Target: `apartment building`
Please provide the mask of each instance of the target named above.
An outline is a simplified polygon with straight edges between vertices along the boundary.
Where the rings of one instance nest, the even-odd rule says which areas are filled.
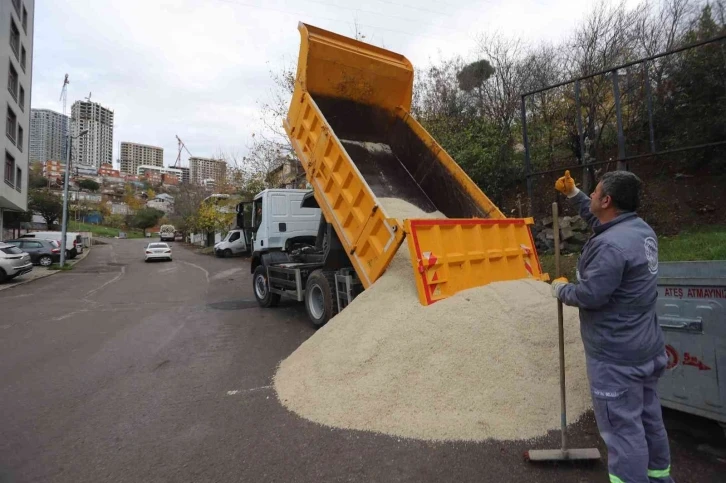
[[[70,121],[69,117],[48,109],[31,109],[30,122],[30,138],[29,159],[30,163],[39,162],[43,163],[49,160],[61,160],[65,161],[67,153],[67,146]]]
[[[98,172],[98,176],[104,177],[119,178],[121,177],[120,171],[113,169],[113,165],[109,164],[104,164],[99,167]]]
[[[180,169],[182,172],[182,176],[181,183],[189,183],[190,181],[190,168],[188,167],[179,167],[175,169]]]
[[[0,91],[0,108],[6,111],[5,130],[6,135],[2,137],[3,181],[0,185],[0,237],[2,237],[2,214],[4,210],[27,211],[29,158],[29,147],[28,136],[30,125],[30,105],[32,78],[34,11],[34,0],[3,0],[0,4],[0,68],[6,69],[7,89]]]
[[[139,165],[150,166],[163,167],[163,148],[159,147],[136,143],[128,142],[121,142],[120,149],[120,172],[133,175],[137,174]]]
[[[171,176],[175,177],[180,182],[182,178],[182,171],[176,168],[166,168],[162,166],[140,165],[137,169],[137,175],[146,177],[147,181],[155,180],[161,183],[165,175]]]
[[[197,184],[204,184],[205,180],[213,179],[216,186],[224,185],[226,181],[227,165],[224,160],[217,160],[209,158],[191,157],[189,158],[190,170],[190,182]]]
[[[42,176],[50,180],[54,181],[58,179],[63,179],[65,175],[65,164],[59,161],[55,160],[49,160],[42,163]]]
[[[72,147],[72,165],[79,164],[98,167],[102,164],[112,164],[113,158],[113,134],[114,112],[98,103],[87,101],[77,101],[72,104],[71,121]],[[83,136],[78,136],[87,129],[88,133]]]

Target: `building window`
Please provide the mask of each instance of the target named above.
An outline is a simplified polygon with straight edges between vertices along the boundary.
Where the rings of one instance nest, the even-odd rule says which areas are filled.
[[[22,188],[22,170],[20,167],[16,167],[15,188],[18,192],[21,192]]]
[[[23,30],[27,33],[28,14],[27,10],[23,5],[22,18],[22,24]]]
[[[21,55],[20,62],[21,68],[22,68],[24,72],[26,70],[26,66],[27,54],[25,47],[21,45]]]
[[[18,73],[13,64],[11,60],[9,63],[8,78],[8,90],[17,102],[18,88]]]
[[[18,148],[21,153],[23,151],[24,131],[22,127],[18,123],[17,149]]]
[[[21,13],[20,7],[21,1],[19,0],[12,0],[13,5],[16,11],[18,16],[20,17]]]
[[[24,111],[25,94],[25,90],[21,85],[19,88],[19,100],[18,98],[19,107]]]
[[[15,144],[16,137],[17,123],[17,119],[16,115],[8,105],[7,109],[6,122],[6,134],[9,139]]]
[[[10,38],[10,45],[16,56],[16,58],[19,57],[20,37],[20,33],[13,19],[11,17]]]
[[[10,186],[14,186],[15,164],[15,159],[6,151],[5,160],[5,164],[4,179],[5,183]]]

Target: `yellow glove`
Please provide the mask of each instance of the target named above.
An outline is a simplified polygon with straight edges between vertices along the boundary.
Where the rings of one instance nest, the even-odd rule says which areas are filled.
[[[570,172],[571,171],[567,170],[564,176],[558,179],[555,184],[555,189],[565,195],[569,198],[574,197],[578,192],[579,194],[579,189],[575,185],[575,180],[570,176]]]
[[[552,296],[559,299],[560,292],[564,286],[568,284],[568,279],[565,277],[560,277],[554,280],[553,280],[551,284]]]

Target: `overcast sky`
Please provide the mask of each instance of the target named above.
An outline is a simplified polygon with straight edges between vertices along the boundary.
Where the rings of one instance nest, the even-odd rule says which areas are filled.
[[[162,146],[166,165],[174,162],[177,155],[176,133],[195,156],[211,156],[221,150],[245,153],[252,132],[259,127],[258,103],[270,94],[269,71],[296,60],[299,46],[298,21],[302,21],[352,37],[356,21],[369,42],[403,54],[418,67],[458,54],[470,58],[478,34],[499,31],[535,42],[556,40],[569,33],[592,5],[593,1],[554,0],[369,0],[365,2],[347,0],[36,0],[32,107],[63,111],[59,97],[64,75],[69,73],[68,115],[73,101],[88,97],[115,111],[114,157],[116,161],[120,140]]]

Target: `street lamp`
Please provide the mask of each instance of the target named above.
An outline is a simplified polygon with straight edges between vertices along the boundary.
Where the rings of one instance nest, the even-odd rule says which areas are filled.
[[[66,164],[64,184],[63,209],[62,214],[62,233],[60,259],[60,266],[63,267],[65,263],[66,249],[67,224],[68,208],[68,198],[69,194],[68,191],[71,156],[71,142],[73,138],[69,132],[66,153]],[[80,138],[88,134],[88,129],[87,129],[79,133],[80,134],[74,138]]]

